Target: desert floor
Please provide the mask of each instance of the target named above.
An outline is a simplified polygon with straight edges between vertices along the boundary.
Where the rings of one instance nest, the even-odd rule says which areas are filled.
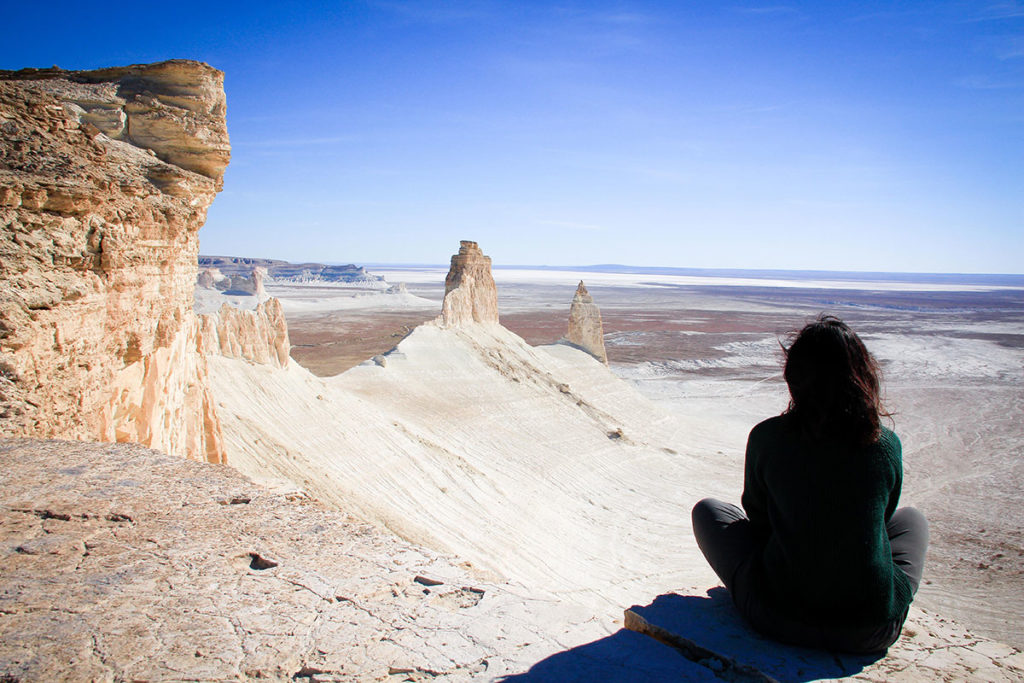
[[[725,455],[741,464],[747,430],[755,423],[784,409],[787,397],[780,370],[781,346],[787,334],[823,311],[842,317],[860,333],[882,364],[888,405],[904,448],[905,481],[902,504],[920,507],[932,524],[928,564],[918,603],[1008,644],[1024,647],[1024,513],[1018,503],[1024,476],[1024,289],[930,280],[923,283],[808,279],[762,280],[495,269],[502,324],[534,345],[555,342],[565,333],[569,304],[577,281],[583,278],[602,311],[611,369],[668,410],[704,418],[731,448]],[[407,282],[409,293],[398,296],[313,287],[269,286],[270,293],[284,300],[293,347],[291,356],[318,375],[331,377],[393,347],[415,326],[439,314],[445,268],[377,269],[391,282]]]

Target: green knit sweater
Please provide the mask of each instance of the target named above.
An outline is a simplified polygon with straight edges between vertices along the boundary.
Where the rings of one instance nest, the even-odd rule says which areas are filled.
[[[893,432],[883,428],[879,441],[863,448],[811,442],[798,434],[789,416],[783,415],[759,423],[750,433],[746,452],[745,481],[742,503],[762,546],[750,569],[754,585],[767,604],[783,614],[812,625],[853,627],[880,624],[901,616],[913,598],[907,577],[892,561],[886,526],[898,503],[902,484],[901,444]]]

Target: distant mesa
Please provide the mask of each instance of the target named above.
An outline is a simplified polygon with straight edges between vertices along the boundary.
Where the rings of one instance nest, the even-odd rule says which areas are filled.
[[[219,276],[231,278],[239,277],[250,278],[255,267],[263,269],[266,281],[274,283],[313,284],[322,284],[354,286],[386,290],[388,285],[383,277],[371,274],[364,268],[353,264],[341,265],[333,265],[318,263],[291,263],[283,260],[259,258],[199,255],[198,262],[201,279],[205,271],[215,271],[214,277]],[[199,286],[208,286],[204,280],[200,279]],[[222,289],[221,285],[213,284],[217,289]]]
[[[607,365],[607,355],[603,337],[603,324],[599,308],[594,302],[592,298],[581,279],[571,303],[566,341],[584,350]]]
[[[456,327],[473,323],[489,323],[498,324],[497,290],[491,271],[491,259],[483,253],[475,241],[462,240],[458,254],[452,255],[450,268],[445,283],[445,294],[442,306],[441,323],[447,327]]]
[[[239,274],[231,275],[226,275],[218,268],[206,268],[199,271],[196,284],[198,288],[218,290],[226,295],[243,296],[255,296],[262,300],[268,297],[264,286],[264,282],[267,276],[267,269],[261,266],[253,267],[248,275]]]

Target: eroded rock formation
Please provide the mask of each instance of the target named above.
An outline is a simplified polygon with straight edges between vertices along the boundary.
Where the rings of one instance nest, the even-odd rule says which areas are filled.
[[[201,288],[219,290],[226,294],[241,295],[249,295],[264,299],[268,297],[265,287],[265,281],[267,277],[267,268],[260,266],[252,268],[248,274],[225,275],[219,268],[203,268],[198,273],[196,285]]]
[[[176,60],[93,71],[27,70],[0,73],[0,368],[0,434],[139,442],[171,453],[212,461],[223,460],[220,427],[209,388],[205,358],[197,352],[199,322],[192,311],[199,229],[219,188],[229,156],[222,72],[200,62]]]
[[[201,322],[200,348],[207,355],[220,355],[232,358],[238,358],[283,368],[287,366],[289,361],[290,345],[284,313],[279,300],[274,297],[258,304],[254,311],[242,310],[225,303],[218,313],[200,316]]]
[[[469,323],[498,323],[497,289],[491,273],[491,258],[484,255],[476,242],[463,240],[458,253],[452,256],[450,269],[445,282],[446,287],[442,308],[442,323],[446,326],[458,326]]]
[[[383,277],[371,274],[363,267],[352,264],[342,265],[332,265],[317,263],[292,263],[282,260],[245,257],[211,256],[199,255],[199,265],[201,269],[214,269],[223,276],[247,276],[256,268],[263,268],[265,274],[271,281],[281,283],[319,283],[375,289],[382,289],[388,287]]]
[[[603,336],[603,326],[600,311],[581,279],[571,303],[568,326],[567,341],[586,351],[602,362],[607,364],[607,356]]]

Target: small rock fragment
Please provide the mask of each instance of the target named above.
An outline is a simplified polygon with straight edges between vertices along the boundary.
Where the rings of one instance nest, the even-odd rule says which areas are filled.
[[[434,586],[443,585],[443,581],[431,578],[422,575],[418,575],[413,578],[415,582],[425,586]]]

